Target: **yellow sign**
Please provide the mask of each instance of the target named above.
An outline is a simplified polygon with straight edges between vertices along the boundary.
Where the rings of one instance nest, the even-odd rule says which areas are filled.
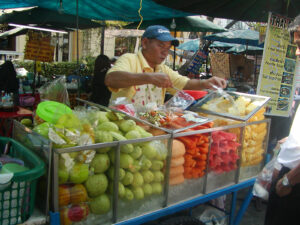
[[[265,40],[266,33],[267,25],[260,25],[259,28],[259,43],[263,43]]]
[[[41,62],[40,61],[36,61],[36,72],[41,72],[42,71],[41,68]]]
[[[257,94],[271,97],[271,100],[268,102],[266,114],[270,115],[283,116],[288,117],[292,105],[294,93],[294,80],[296,60],[295,50],[296,52],[296,46],[290,43],[290,37],[288,29],[288,26],[292,19],[269,13],[269,19],[264,47],[263,59],[262,61],[257,90]]]
[[[51,40],[51,36],[40,32],[39,32],[32,31],[28,32],[28,39],[26,43],[25,51],[25,55],[24,58],[27,59],[40,61],[45,62],[51,62],[53,61],[54,51],[54,46],[50,45]]]

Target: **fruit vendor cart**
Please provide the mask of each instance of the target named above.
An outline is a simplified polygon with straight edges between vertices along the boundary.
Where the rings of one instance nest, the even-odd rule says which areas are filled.
[[[264,119],[255,121],[229,122],[225,125],[219,122],[218,126],[214,126],[212,120],[202,117],[203,121],[190,124],[174,123],[170,126],[163,127],[152,124],[147,121],[114,110],[106,111],[107,108],[82,100],[90,111],[88,116],[79,119],[71,118],[73,124],[82,123],[80,132],[66,124],[48,128],[48,139],[16,122],[14,124],[14,138],[41,155],[49,162],[48,187],[47,193],[51,192],[52,196],[47,195],[49,199],[53,199],[50,206],[50,224],[113,224],[140,224],[188,208],[192,207],[229,193],[233,193],[231,212],[229,214],[230,224],[238,224],[252,197],[251,189],[256,177],[263,165],[263,160],[267,146],[270,121]],[[237,215],[235,215],[235,203],[237,190],[250,187],[247,197]],[[252,138],[253,128],[264,133],[259,140],[259,149],[253,149],[249,142],[257,141]],[[97,124],[90,123],[97,120]],[[80,142],[80,146],[73,144]]]

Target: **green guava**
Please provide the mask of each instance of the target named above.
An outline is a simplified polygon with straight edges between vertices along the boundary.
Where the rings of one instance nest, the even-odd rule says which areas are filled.
[[[145,195],[151,195],[152,193],[152,185],[150,184],[144,184],[143,186],[143,190]]]
[[[144,192],[142,187],[133,187],[132,190],[133,193],[135,198],[136,199],[140,200],[144,198]]]
[[[154,179],[154,175],[151,171],[147,170],[146,171],[142,171],[141,173],[143,177],[145,183],[151,183]]]
[[[89,166],[88,164],[80,163],[75,163],[75,165],[70,169],[69,174],[69,181],[73,183],[82,183],[88,179],[89,173]]]
[[[90,208],[92,213],[97,214],[103,214],[107,213],[110,209],[111,207],[111,203],[109,198],[106,194],[102,194],[96,197],[91,199],[89,203],[90,203]]]
[[[153,160],[152,163],[151,169],[157,171],[161,170],[163,168],[164,164],[162,161],[157,160]]]
[[[143,145],[142,146],[143,155],[145,155],[148,159],[152,159],[156,157],[157,153],[156,149],[151,145],[151,142],[149,142]]]
[[[154,171],[153,173],[154,177],[153,181],[156,182],[160,182],[164,181],[164,174],[160,171]]]
[[[107,154],[102,154],[98,153],[98,155],[97,153],[90,164],[90,167],[94,169],[94,173],[102,173],[106,171],[110,166],[110,160]]]
[[[126,171],[125,174],[124,178],[120,181],[126,186],[132,184],[133,180],[134,177],[132,173],[128,171]]]
[[[120,167],[126,169],[127,169],[133,166],[134,160],[129,154],[121,153],[120,154]]]
[[[134,199],[134,195],[132,191],[128,188],[125,187],[125,192],[124,199],[129,200],[130,201]]]
[[[134,160],[133,164],[127,169],[131,172],[134,173],[138,172],[141,168],[141,162],[137,160]]]
[[[126,133],[131,130],[135,128],[136,126],[136,122],[133,120],[123,120],[120,124],[120,128],[122,131]]]
[[[107,173],[108,177],[112,180],[114,180],[114,167],[112,166],[108,169]],[[121,168],[119,168],[119,180],[122,180],[124,178],[125,174],[125,170]]]
[[[95,197],[99,195],[104,193],[106,190],[108,186],[108,180],[106,176],[107,175],[101,174],[94,174],[96,175],[89,176],[86,182],[85,181],[85,186],[87,190],[90,197]]]
[[[147,170],[151,168],[152,164],[152,162],[148,159],[146,157],[142,157],[140,160],[141,164],[141,169],[143,170]]]
[[[142,175],[140,174],[142,173],[137,172],[133,174],[133,180],[131,185],[134,187],[138,187],[143,185],[144,184],[144,180]]]
[[[162,184],[157,182],[151,184],[152,188],[152,193],[155,194],[161,194],[163,190]]]
[[[124,185],[120,182],[119,181],[118,193],[119,197],[123,198],[125,195],[125,189]],[[109,185],[108,189],[110,194],[113,194],[113,182],[110,182]]]
[[[112,122],[104,122],[102,123],[97,126],[97,130],[108,131],[113,131],[115,132],[119,130],[118,126],[114,123]]]
[[[141,138],[141,135],[138,131],[134,130],[130,130],[132,131],[128,131],[125,135],[125,136],[128,140],[133,139],[137,139]]]
[[[142,150],[140,146],[135,146],[133,152],[130,153],[130,155],[133,159],[137,159],[141,157],[142,153]]]
[[[69,177],[69,173],[65,168],[61,169],[59,167],[58,172],[59,184],[63,184],[67,182]]]

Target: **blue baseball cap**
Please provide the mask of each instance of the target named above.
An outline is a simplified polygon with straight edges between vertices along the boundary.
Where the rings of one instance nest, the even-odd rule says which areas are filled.
[[[166,28],[166,27],[159,25],[154,25],[147,27],[147,28],[142,36],[142,38],[158,39],[158,40],[163,41],[171,41],[172,45],[177,46],[179,45],[179,41],[171,35],[169,29]]]

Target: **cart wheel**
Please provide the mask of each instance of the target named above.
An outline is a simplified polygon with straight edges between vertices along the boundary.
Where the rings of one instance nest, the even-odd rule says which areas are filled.
[[[180,217],[176,217],[169,219],[168,219],[160,223],[160,225],[204,225],[206,224],[197,219],[193,217],[187,216],[178,216]]]

